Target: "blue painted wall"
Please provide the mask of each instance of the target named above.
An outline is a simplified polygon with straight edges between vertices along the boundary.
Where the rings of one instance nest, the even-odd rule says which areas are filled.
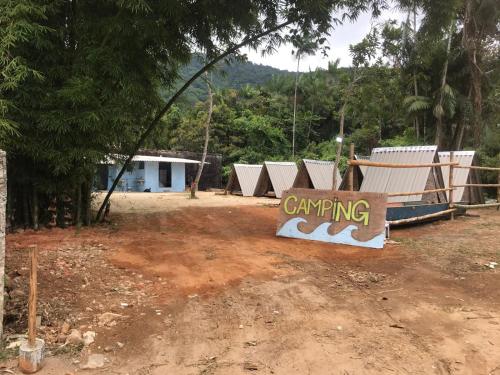
[[[136,162],[132,163],[134,168],[130,171],[126,171],[120,180],[120,182],[117,187],[117,191],[137,191],[141,192],[149,188],[153,192],[185,192],[185,163],[171,163],[171,187],[160,187],[159,182],[159,162],[155,161],[146,161],[144,164],[144,169],[138,169],[140,163]],[[110,188],[119,170],[118,166],[114,165],[110,165],[108,171],[108,189]]]

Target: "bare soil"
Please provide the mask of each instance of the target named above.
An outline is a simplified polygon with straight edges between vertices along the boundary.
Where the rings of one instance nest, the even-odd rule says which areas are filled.
[[[49,357],[42,374],[196,374],[500,374],[500,272],[485,265],[492,261],[500,264],[500,213],[495,210],[484,210],[467,217],[393,230],[391,242],[381,251],[274,237],[277,215],[276,200],[217,196],[206,192],[197,200],[184,199],[186,195],[164,198],[155,194],[142,194],[138,200],[151,199],[144,212],[134,196],[123,195],[121,205],[114,201],[110,224],[80,230],[60,229],[22,232],[8,235],[6,267],[10,277],[7,328],[12,333],[23,333],[26,319],[27,247],[36,243],[41,251],[39,277],[41,334],[48,343]],[[97,331],[96,342],[80,351],[57,342],[64,321],[83,331]],[[94,370],[79,370],[90,353],[104,353],[106,360],[105,367]],[[108,325],[99,325],[99,317],[108,311],[122,315]],[[15,372],[14,359],[3,364]]]

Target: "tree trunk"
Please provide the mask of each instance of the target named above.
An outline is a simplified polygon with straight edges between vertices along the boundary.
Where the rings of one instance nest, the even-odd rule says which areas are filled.
[[[33,229],[38,231],[39,227],[39,207],[38,196],[38,192],[35,186],[33,186],[32,197],[32,211],[31,209],[32,215]]]
[[[414,1],[413,4],[413,18],[414,18],[413,22],[414,42],[414,47],[416,51],[416,37],[417,33],[416,18],[416,1]],[[418,114],[414,118],[415,133],[417,141],[419,140],[420,136],[420,128],[419,123]],[[418,88],[416,70],[414,67],[413,72],[414,94],[415,97],[419,96],[418,95]]]
[[[446,147],[445,140],[445,135],[443,121],[443,117],[444,111],[443,107],[444,95],[444,89],[446,85],[450,50],[451,48],[451,41],[453,33],[453,27],[455,19],[454,18],[451,22],[447,44],[446,57],[443,70],[438,104],[441,108],[441,111],[437,117],[436,132],[435,143],[438,147],[438,150],[442,150]]]
[[[340,143],[338,140],[337,143],[336,157],[335,159],[333,173],[332,190],[337,190],[337,173],[341,154],[343,142],[344,131],[345,111],[347,103],[347,97],[346,100],[342,106],[340,113],[340,126],[339,133]]]
[[[66,228],[65,215],[65,211],[64,198],[63,194],[59,193],[58,192],[56,199],[56,223],[58,227],[62,228]]]
[[[208,150],[209,139],[210,133],[210,126],[213,109],[213,95],[211,87],[211,80],[209,79],[208,72],[205,72],[205,76],[207,85],[208,93],[208,109],[207,118],[205,124],[205,137],[202,157],[201,162],[198,168],[196,176],[191,189],[191,197],[194,198],[196,193],[204,166]]]
[[[84,200],[85,204],[84,225],[89,226],[91,225],[91,219],[92,217],[91,212],[92,192],[92,183],[88,181],[82,185],[84,186],[85,198]]]
[[[25,229],[29,227],[30,227],[30,218],[29,201],[29,197],[28,188],[26,186],[23,188],[22,203],[24,224]]]
[[[465,5],[465,13],[462,42],[467,54],[467,59],[470,78],[470,85],[472,97],[473,116],[472,117],[473,144],[475,148],[480,147],[482,135],[482,72],[478,64],[479,52],[481,45],[478,26],[474,17],[474,0],[466,0]]]
[[[294,96],[293,115],[292,136],[292,159],[295,155],[295,151],[296,127],[296,122],[297,100],[297,96],[298,84],[299,72],[300,58],[300,54],[301,53],[297,54],[297,66],[295,79]]]
[[[75,213],[75,224],[77,228],[80,228],[82,224],[82,185],[83,184],[79,183],[77,185],[76,192]]]

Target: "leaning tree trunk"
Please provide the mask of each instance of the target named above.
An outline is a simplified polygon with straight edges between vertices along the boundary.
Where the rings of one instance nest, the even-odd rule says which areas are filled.
[[[213,109],[213,95],[211,87],[211,80],[209,80],[208,72],[205,72],[205,76],[207,84],[208,94],[208,109],[207,118],[205,124],[205,137],[202,157],[200,165],[199,165],[195,179],[191,188],[191,198],[195,198],[196,193],[207,156],[209,140],[210,132],[210,126]]]
[[[239,50],[239,49],[272,33],[280,30],[290,25],[297,20],[289,19],[270,29],[265,30],[251,37],[250,37],[231,47],[213,59],[194,74],[184,84],[167,102],[157,113],[156,115],[148,125],[135,144],[114,180],[112,185],[101,204],[96,216],[96,221],[102,221],[104,211],[108,204],[110,198],[117,186],[119,181],[132,161],[132,159],[146,140],[156,128],[165,114],[169,111],[172,106],[176,101],[190,86],[193,82],[217,63],[227,57]]]

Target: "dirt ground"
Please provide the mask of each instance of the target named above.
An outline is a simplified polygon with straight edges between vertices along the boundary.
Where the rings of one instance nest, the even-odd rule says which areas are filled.
[[[185,194],[162,198],[168,194],[124,195],[113,201],[110,224],[84,229],[28,231],[7,235],[7,266],[10,299],[8,303],[7,326],[10,333],[22,333],[26,318],[27,246],[37,244],[40,250],[39,278],[41,333],[48,345],[48,361],[41,374],[186,374],[456,374],[500,374],[500,278],[498,268],[488,268],[489,261],[500,263],[500,211],[484,210],[458,219],[393,230],[391,242],[382,251],[275,237],[277,210],[275,200],[222,196],[206,193],[196,200],[185,199]],[[61,343],[61,331],[64,321],[81,332],[96,331],[95,342],[80,350]],[[89,354],[104,353],[105,367],[93,370],[80,370]],[[15,370],[14,359],[4,363],[7,369]],[[103,319],[105,313],[116,313],[111,321]]]

